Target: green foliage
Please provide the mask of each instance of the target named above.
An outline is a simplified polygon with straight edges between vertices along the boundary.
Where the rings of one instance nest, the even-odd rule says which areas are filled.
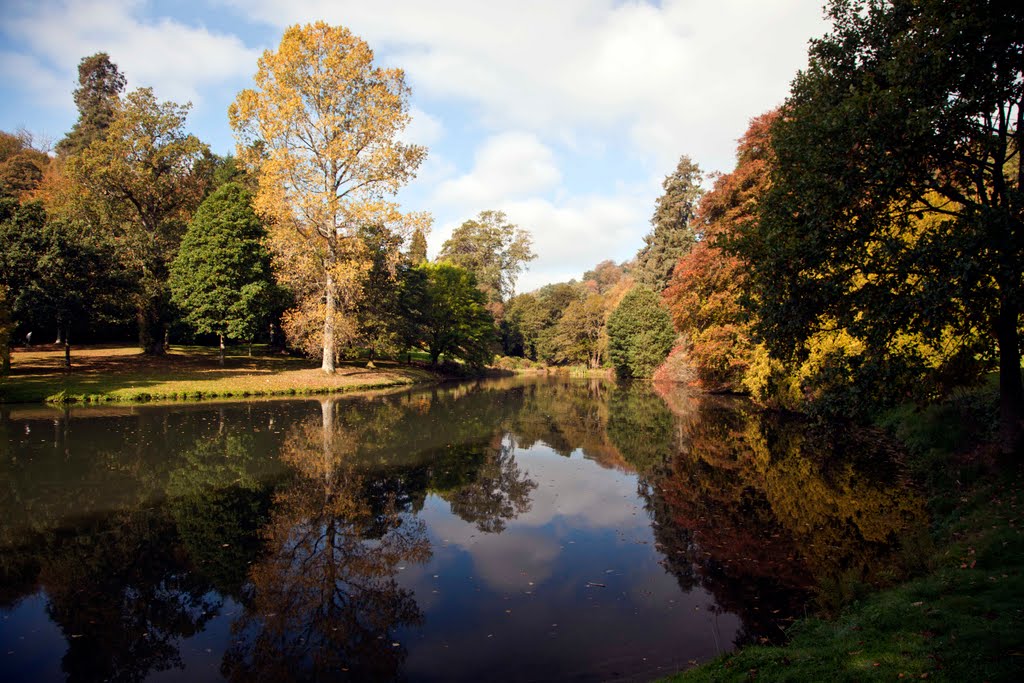
[[[653,229],[644,239],[646,244],[640,251],[630,272],[638,282],[647,286],[656,292],[661,292],[666,286],[677,261],[694,245],[695,235],[690,226],[701,192],[700,185],[702,174],[699,167],[684,154],[680,159],[674,172],[666,177],[662,184],[665,193],[657,199],[655,212],[651,219]]]
[[[264,244],[266,231],[250,205],[250,193],[238,184],[230,183],[222,186],[201,204],[187,230],[177,257],[171,266],[169,285],[174,303],[182,311],[183,319],[199,333],[214,334],[232,339],[252,340],[265,325],[280,295],[271,271],[270,256]]]
[[[628,293],[609,317],[607,329],[609,341],[609,357],[619,377],[651,377],[656,369],[664,360],[672,347],[676,335],[669,314],[661,307],[658,295],[646,287],[638,286]]]
[[[149,354],[163,354],[164,332],[170,317],[168,279],[170,265],[176,256],[184,228],[204,196],[210,171],[203,161],[209,153],[206,145],[184,130],[189,105],[158,101],[151,89],[142,88],[129,93],[117,109],[105,135],[68,159],[66,167],[69,176],[91,205],[89,215],[101,217],[102,227],[115,236],[121,261],[134,272],[137,284],[135,298],[141,346]]]
[[[558,283],[544,286],[536,292],[519,295],[508,300],[501,326],[503,348],[507,355],[522,355],[530,359],[553,363],[559,362],[555,357],[564,356],[565,343],[571,343],[571,339],[556,340],[557,326],[562,316],[573,304],[584,300],[585,291],[575,280],[567,283]]]
[[[406,301],[415,301],[419,308],[417,318],[418,339],[428,350],[432,364],[436,365],[441,355],[462,360],[475,367],[485,366],[492,358],[491,345],[494,339],[494,320],[485,307],[486,299],[478,287],[473,272],[445,263],[425,263],[412,270],[414,274],[409,280]]]
[[[473,273],[486,296],[488,304],[502,303],[512,296],[516,280],[527,262],[535,258],[532,248],[532,240],[528,232],[509,222],[503,212],[487,210],[480,213],[477,219],[468,220],[456,229],[442,247],[438,260],[448,262]]]
[[[545,345],[553,361],[560,364],[586,364],[592,368],[600,367],[607,343],[604,330],[605,308],[604,298],[598,294],[592,294],[585,299],[578,299],[571,301],[562,314],[554,328],[551,336]]]
[[[41,204],[36,201],[20,205],[8,198],[0,203],[0,284],[8,289],[8,304],[14,318],[29,327],[55,324],[66,338],[73,323],[83,324],[115,312],[123,304],[117,300],[119,293],[128,288],[125,274],[116,259],[111,244],[83,229],[81,225],[48,218]]]
[[[857,3],[837,0],[829,5],[833,32],[811,43],[808,69],[797,76],[771,137],[778,163],[759,218],[734,245],[750,266],[752,299],[758,303],[759,328],[772,351],[781,357],[801,353],[802,344],[827,320],[864,343],[863,361],[879,369],[893,353],[892,339],[907,332],[932,343],[948,332],[972,345],[979,329],[989,331],[1000,352],[1003,427],[1018,436],[1024,407],[1019,340],[1024,250],[1019,157],[1022,131],[1019,126],[1024,72],[1024,10],[1012,3],[951,2],[938,0]]]
[[[370,264],[362,279],[362,292],[357,305],[356,314],[360,343],[370,350],[371,358],[397,354],[403,348],[403,327],[406,322],[402,319],[400,282],[403,274],[409,267],[399,251],[402,241],[401,237],[383,225],[372,224],[361,228],[359,235],[367,252]]]
[[[0,285],[0,377],[5,377],[10,373],[11,355],[11,343],[15,325],[13,321],[8,288],[4,285]]]

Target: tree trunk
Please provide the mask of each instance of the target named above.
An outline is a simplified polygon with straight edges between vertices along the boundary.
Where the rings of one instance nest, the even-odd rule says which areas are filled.
[[[219,364],[222,368],[225,364],[225,346],[224,335],[220,333],[219,338]]]
[[[248,356],[252,358],[253,352],[252,353],[253,348],[253,344],[252,340],[249,340],[248,345]]]
[[[56,339],[54,343],[57,345],[62,345],[64,342],[64,333],[63,328],[59,322],[58,324],[57,335]]]
[[[69,337],[70,337],[70,323],[64,323],[63,328],[64,363],[67,370],[71,370],[71,349]]]
[[[137,317],[139,336],[139,344],[143,352],[147,355],[164,355],[164,331],[160,317],[158,301],[147,299],[138,304]]]
[[[999,348],[1000,363],[999,374],[1000,416],[1000,444],[1004,453],[1008,454],[1020,451],[1024,445],[1021,434],[1024,429],[1024,386],[1021,375],[1019,337],[1017,327],[1019,313],[1018,306],[1005,300],[1001,303],[996,322],[996,330]]]
[[[322,370],[328,374],[333,374],[335,370],[334,356],[335,342],[335,335],[334,320],[336,307],[333,277],[331,271],[332,264],[328,264],[326,276],[326,306],[323,335]]]
[[[331,399],[321,399],[322,429],[322,449],[323,473],[325,484],[329,482],[335,468],[333,449],[334,433],[334,411],[335,401]]]

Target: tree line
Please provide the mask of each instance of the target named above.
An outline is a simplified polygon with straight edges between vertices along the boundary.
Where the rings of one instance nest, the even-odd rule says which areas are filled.
[[[791,92],[780,108],[756,117],[738,144],[734,170],[712,177],[710,190],[702,192],[700,171],[685,155],[665,183],[643,249],[626,264],[602,263],[580,281],[552,285],[513,300],[507,315],[506,349],[549,362],[612,363],[621,373],[690,382],[709,390],[747,393],[765,406],[861,419],[895,403],[936,401],[980,382],[989,372],[999,375],[999,442],[1004,450],[1020,448],[1024,407],[1021,367],[1024,243],[1024,175],[1020,161],[1024,104],[1024,11],[997,3],[886,0],[832,1],[826,9],[833,29],[810,44],[808,65],[793,81]],[[662,316],[637,289],[648,288],[672,322],[677,339],[668,343]]]
[[[738,144],[735,169],[709,179],[686,155],[665,181],[642,250],[628,263],[603,262],[575,281],[516,295],[515,279],[533,255],[529,236],[499,212],[485,211],[453,232],[435,263],[426,263],[427,215],[406,213],[391,199],[424,160],[427,149],[400,141],[410,113],[402,70],[376,66],[370,46],[346,29],[319,23],[288,28],[279,46],[261,56],[253,87],[240,93],[228,113],[238,144],[236,157],[220,158],[184,129],[188,107],[158,100],[149,88],[124,94],[125,79],[104,53],[83,59],[75,99],[81,116],[51,157],[34,147],[29,136],[5,134],[0,142],[0,341],[28,329],[55,328],[65,343],[78,320],[137,333],[147,353],[161,353],[172,325],[223,338],[270,336],[321,358],[324,371],[357,350],[373,358],[421,349],[435,362],[444,357],[485,365],[494,353],[548,363],[614,367],[620,375],[693,382],[706,389],[745,392],[766,405],[856,418],[896,402],[936,400],[995,371],[999,379],[1001,443],[1019,445],[1024,407],[1021,362],[1024,173],[1020,161],[1024,90],[1024,15],[1003,3],[891,0],[831,1],[826,9],[833,28],[810,45],[807,64],[779,109],[756,117]]]
[[[71,338],[103,340],[136,333],[143,352],[160,356],[171,338],[217,340],[223,364],[225,342],[264,342],[321,357],[326,373],[344,356],[409,357],[408,351],[421,348],[435,365],[441,358],[482,366],[491,359],[496,327],[494,320],[525,262],[532,258],[530,235],[491,210],[463,224],[443,246],[440,263],[427,263],[426,247],[430,215],[404,213],[389,197],[413,176],[427,149],[398,141],[408,121],[408,90],[401,70],[377,67],[367,44],[344,28],[318,23],[289,28],[276,51],[268,50],[260,60],[254,88],[240,92],[228,115],[238,141],[237,156],[219,157],[185,128],[190,106],[160,101],[149,87],[125,93],[126,79],[105,52],[84,58],[79,65],[79,87],[73,92],[79,120],[53,150],[39,149],[28,134],[0,134],[0,342],[6,371],[13,342],[55,334],[71,367]]]

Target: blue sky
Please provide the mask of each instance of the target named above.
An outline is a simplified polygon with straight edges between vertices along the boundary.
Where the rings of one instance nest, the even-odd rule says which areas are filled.
[[[259,53],[276,46],[285,26],[321,19],[346,26],[369,42],[381,63],[404,68],[412,91],[413,122],[404,137],[428,146],[431,153],[416,179],[398,195],[405,210],[429,211],[435,219],[429,243],[432,256],[455,226],[485,209],[503,209],[511,220],[532,233],[538,258],[519,280],[519,291],[576,277],[603,259],[626,260],[641,246],[663,178],[686,153],[708,171],[730,171],[736,142],[751,118],[781,103],[797,70],[805,66],[807,41],[826,31],[820,0],[668,0],[659,3],[598,0],[522,0],[499,3],[474,0],[381,0],[357,2],[338,0],[4,0],[0,9],[0,130],[27,129],[40,139],[59,140],[77,118],[71,96],[81,57],[106,50],[128,80],[128,87],[153,86],[158,98],[193,103],[188,128],[221,154],[234,151],[226,110],[238,91],[251,85]]]

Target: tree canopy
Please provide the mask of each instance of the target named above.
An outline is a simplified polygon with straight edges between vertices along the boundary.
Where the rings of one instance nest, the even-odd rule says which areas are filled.
[[[208,180],[207,169],[201,164],[208,152],[207,146],[184,129],[190,106],[158,101],[151,89],[141,88],[128,94],[117,109],[104,138],[97,139],[67,161],[66,170],[76,189],[84,194],[83,201],[91,205],[91,212],[117,239],[122,260],[137,276],[136,305],[139,325],[140,345],[147,354],[163,353],[164,335],[170,314],[167,281],[170,264],[175,258],[185,226],[204,196]]]
[[[529,232],[509,222],[502,211],[484,210],[474,219],[467,220],[459,226],[445,242],[437,258],[473,272],[481,289],[485,294],[490,305],[504,303],[513,295],[516,281],[528,262],[536,257],[532,250],[532,239]]]
[[[200,205],[183,238],[179,252],[171,267],[169,283],[173,302],[182,311],[183,319],[199,333],[215,334],[220,337],[221,359],[223,363],[225,337],[237,340],[252,340],[267,321],[277,298],[277,287],[272,275],[270,257],[264,243],[266,231],[251,206],[249,193],[239,184],[228,183],[217,190]]]
[[[442,354],[449,358],[461,359],[476,367],[484,366],[491,358],[491,345],[495,336],[493,318],[485,307],[486,299],[478,288],[473,272],[445,263],[427,263],[417,267],[414,272],[420,274],[422,291],[419,324],[419,338],[428,351],[432,364],[436,364]]]
[[[676,337],[669,314],[660,304],[660,297],[647,287],[637,286],[626,294],[608,319],[609,356],[618,376],[625,378],[649,378],[667,356]]]
[[[657,292],[662,291],[667,284],[676,263],[693,245],[695,237],[690,225],[701,193],[700,185],[702,173],[698,165],[684,154],[680,159],[675,170],[665,178],[662,184],[664,192],[657,200],[655,211],[651,219],[652,229],[644,238],[645,245],[637,254],[631,273],[636,280]]]
[[[382,199],[410,180],[427,153],[424,147],[403,143],[397,137],[409,122],[408,103],[409,91],[402,69],[374,66],[374,55],[368,44],[345,28],[320,22],[287,28],[277,51],[267,50],[259,59],[254,88],[240,92],[228,113],[238,141],[238,153],[257,169],[258,189],[254,202],[258,211],[272,219],[272,248],[303,248],[311,252],[307,262],[316,268],[306,276],[318,282],[323,305],[309,305],[312,310],[322,309],[322,370],[333,373],[336,353],[335,333],[339,314],[337,281],[350,279],[354,265],[343,242],[357,240],[360,226],[376,222],[397,226],[403,223],[395,205]]]
[[[1020,369],[1020,322],[1024,260],[1024,182],[1020,162],[1024,88],[1024,10],[1012,3],[929,0],[871,0],[865,3],[834,0],[827,9],[833,21],[832,32],[811,44],[808,68],[798,75],[771,135],[778,163],[758,221],[736,244],[751,267],[752,298],[757,301],[761,331],[776,354],[788,355],[824,324],[844,328],[865,344],[867,355],[884,358],[899,331],[909,331],[935,338],[951,327],[967,339],[974,328],[988,331],[999,350],[1001,409],[1005,445],[1019,440],[1024,403]]]
[[[65,157],[79,153],[95,141],[104,137],[116,114],[119,106],[119,99],[126,85],[126,79],[104,51],[81,59],[78,68],[79,86],[73,93],[74,100],[79,113],[79,118],[65,137],[57,143],[56,150],[60,156]]]

